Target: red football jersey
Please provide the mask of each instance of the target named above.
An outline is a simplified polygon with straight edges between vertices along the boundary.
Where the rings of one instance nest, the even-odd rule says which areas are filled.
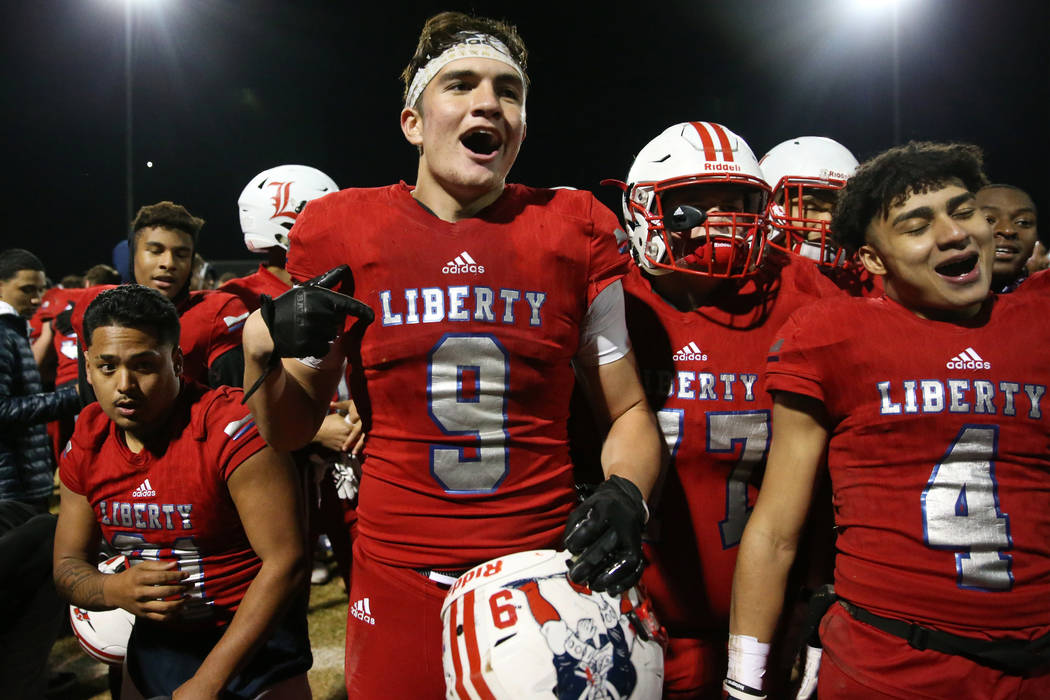
[[[642,576],[660,619],[673,636],[698,636],[727,629],[732,578],[741,534],[757,495],[757,484],[767,456],[771,402],[762,379],[767,351],[775,333],[794,310],[821,297],[842,295],[811,262],[776,252],[765,259],[761,275],[740,283],[727,282],[714,292],[714,303],[683,313],[659,296],[639,269],[633,266],[625,281],[628,326],[647,395],[660,424],[671,458],[661,489],[652,496],[647,548],[650,565]]]
[[[30,336],[31,341],[35,340],[41,335],[43,324],[51,320],[57,315],[66,309],[69,303],[74,301],[79,294],[83,292],[83,288],[79,287],[72,288],[52,287],[44,293],[40,305],[30,320],[31,331]]]
[[[456,569],[508,553],[557,545],[575,498],[565,427],[574,379],[570,363],[577,350],[586,308],[602,289],[622,276],[627,262],[615,249],[616,218],[588,192],[507,186],[502,197],[478,215],[452,224],[436,218],[412,198],[408,184],[382,188],[344,190],[310,202],[296,221],[286,267],[296,280],[305,280],[347,262],[354,275],[352,292],[376,311],[358,346],[349,332],[343,345],[352,365],[351,392],[364,419],[368,436],[359,501],[359,538],[369,555],[391,565]]]
[[[95,402],[83,410],[61,460],[60,477],[67,488],[86,497],[95,512],[105,540],[135,563],[144,560],[175,560],[183,571],[193,572],[186,582],[194,584],[181,618],[192,624],[225,624],[232,616],[262,564],[249,544],[226,484],[238,466],[265,446],[246,407],[241,405],[242,390],[227,387],[211,390],[197,384],[184,384],[170,419],[170,437],[163,450],[153,454],[147,447],[137,454],[130,451],[121,432]]]
[[[1050,270],[1041,270],[1027,277],[1018,285],[1014,291],[1037,292],[1046,292],[1050,285]]]
[[[821,399],[832,424],[828,458],[839,532],[835,579],[837,594],[874,612],[969,636],[1050,625],[1050,551],[1046,534],[1050,531],[1050,422],[1044,397],[1050,378],[1050,368],[1040,350],[1050,342],[1050,297],[1012,294],[993,298],[978,317],[961,324],[924,320],[888,298],[827,300],[802,309],[787,322],[770,350],[766,384],[771,391],[788,391]]]
[[[821,272],[837,286],[849,295],[859,297],[881,297],[884,293],[883,281],[881,276],[872,274],[861,266],[852,266],[848,267],[820,267]]]
[[[217,359],[231,349],[240,348],[242,329],[249,312],[238,297],[215,290],[192,292],[176,306],[180,322],[180,345],[184,358],[183,375],[197,382],[206,384],[208,380],[208,370]],[[113,284],[88,288],[75,305],[72,320],[75,331],[80,335],[86,310],[95,297],[103,291],[114,288]]]
[[[219,287],[217,291],[232,294],[238,297],[249,311],[255,311],[260,307],[259,296],[263,293],[275,298],[291,288],[268,270],[265,265],[261,264],[256,272],[246,276],[229,280]]]

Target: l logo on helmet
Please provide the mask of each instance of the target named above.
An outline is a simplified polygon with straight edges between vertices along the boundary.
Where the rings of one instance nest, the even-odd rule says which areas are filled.
[[[270,199],[274,206],[274,213],[270,218],[287,217],[293,219],[297,218],[298,212],[296,207],[292,205],[290,194],[290,189],[294,182],[271,182],[268,186],[276,189],[276,194]]]

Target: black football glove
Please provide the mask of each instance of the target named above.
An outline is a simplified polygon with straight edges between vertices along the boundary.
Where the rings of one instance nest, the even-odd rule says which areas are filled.
[[[374,312],[369,306],[354,298],[331,290],[350,274],[348,265],[340,265],[274,298],[264,294],[260,296],[262,318],[266,324],[274,343],[272,358],[291,357],[323,357],[329,352],[329,343],[337,337],[342,330],[346,316],[350,315],[359,318],[367,325],[374,320]]]
[[[65,310],[55,316],[52,324],[54,329],[60,334],[64,336],[70,336],[73,332],[73,327],[71,319],[74,307],[71,303]]]
[[[575,556],[569,567],[568,576],[574,582],[588,585],[592,590],[617,595],[637,583],[645,566],[642,550],[642,533],[646,518],[646,510],[641,492],[630,480],[614,475],[601,484],[569,515],[564,536],[566,548]]]
[[[260,314],[270,333],[274,346],[267,366],[252,386],[244,393],[242,404],[247,402],[283,357],[324,357],[329,351],[329,343],[339,336],[347,315],[355,316],[368,326],[374,319],[374,311],[360,300],[331,290],[351,275],[349,266],[344,264],[330,270],[274,298],[264,294],[260,295]]]

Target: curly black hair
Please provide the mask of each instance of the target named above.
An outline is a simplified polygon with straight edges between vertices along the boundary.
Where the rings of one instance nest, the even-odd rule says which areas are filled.
[[[954,143],[910,142],[904,145],[891,148],[862,164],[840,192],[831,223],[831,228],[838,243],[850,253],[855,252],[866,242],[867,229],[877,215],[885,219],[891,208],[899,205],[910,195],[937,189],[951,181],[960,181],[970,192],[975,192],[989,182],[983,170],[983,154],[980,148],[972,144]]]

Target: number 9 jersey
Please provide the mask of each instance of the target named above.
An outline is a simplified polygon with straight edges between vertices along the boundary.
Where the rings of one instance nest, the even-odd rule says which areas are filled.
[[[351,391],[364,420],[368,439],[360,489],[358,538],[368,555],[387,565],[459,570],[510,552],[550,547],[559,543],[566,518],[575,503],[566,425],[574,378],[570,362],[577,355],[590,303],[626,271],[626,259],[615,249],[616,218],[587,192],[507,185],[501,198],[474,217],[451,223],[438,219],[413,199],[408,184],[382,188],[345,190],[311,202],[300,215],[291,234],[287,268],[295,280],[309,279],[341,263],[349,263],[354,279],[350,292],[376,310],[376,320],[359,336],[348,332],[341,342],[351,368]]]
[[[822,400],[829,417],[830,437],[828,457],[839,535],[834,588],[839,596],[872,612],[963,636],[1027,637],[1029,631],[1050,626],[1050,551],[1046,545],[1050,525],[1050,405],[1046,397],[1050,368],[1043,351],[1050,341],[1050,296],[1011,294],[992,298],[978,316],[961,324],[922,319],[889,298],[829,300],[798,311],[783,328],[769,351],[767,385],[770,391],[788,391]]]

